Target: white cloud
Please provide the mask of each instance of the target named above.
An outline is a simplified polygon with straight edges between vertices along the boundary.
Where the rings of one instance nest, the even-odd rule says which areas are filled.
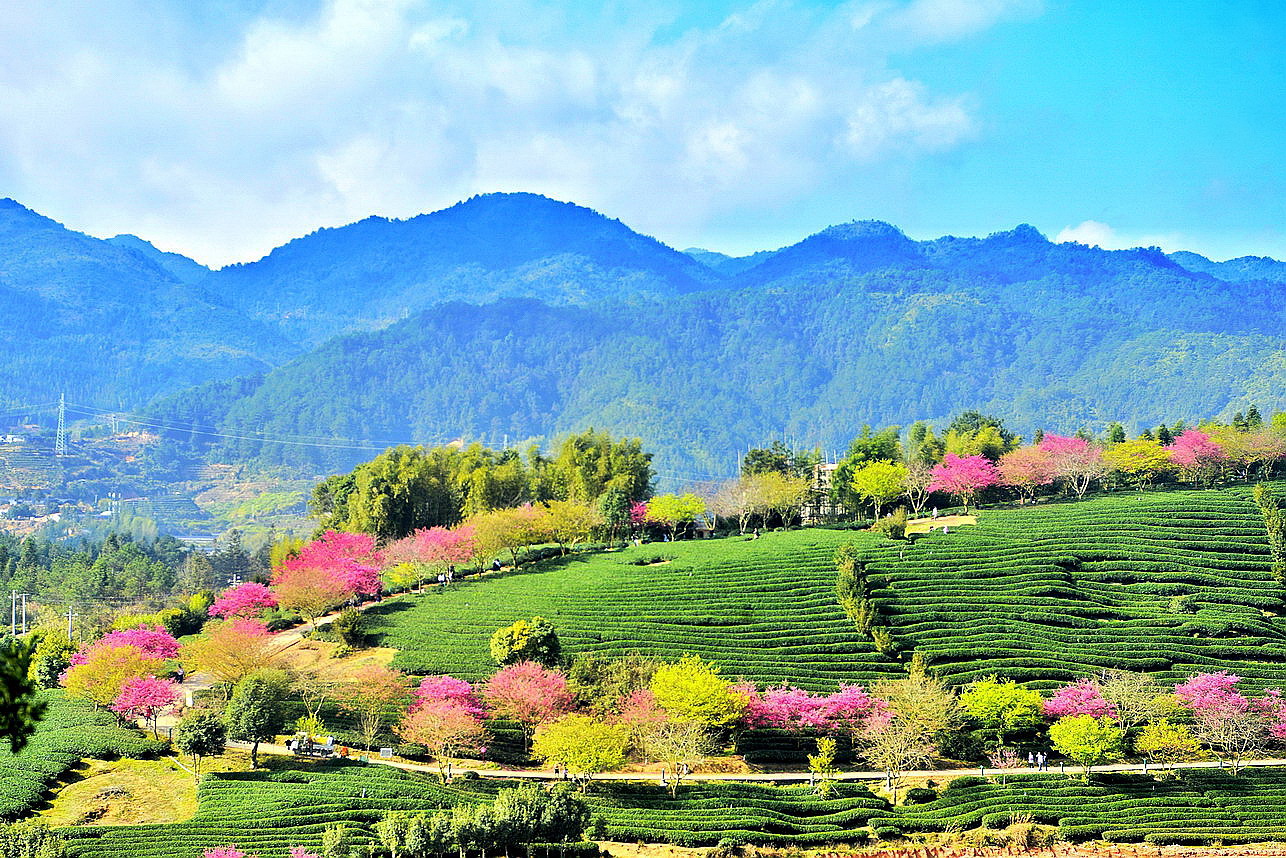
[[[1056,235],[1054,242],[1059,243],[1074,242],[1109,250],[1117,250],[1141,247],[1158,247],[1167,252],[1172,252],[1190,247],[1193,243],[1176,234],[1120,233],[1105,223],[1093,220],[1087,220],[1075,226],[1066,226]]]
[[[895,51],[964,37],[1033,9],[1028,0],[856,0],[828,10],[780,0],[749,3],[707,27],[674,30],[669,0],[627,0],[602,6],[529,0],[290,0],[237,4],[238,16],[213,23],[184,0],[102,0],[94,16],[76,15],[73,0],[17,0],[19,12],[0,24],[0,178],[5,192],[80,229],[106,236],[128,230],[216,265],[255,257],[296,235],[370,215],[405,216],[446,206],[473,192],[528,189],[591,205],[652,234],[688,230],[730,211],[799,199],[883,163],[950,149],[977,134],[976,108],[967,93],[935,91],[897,71]]]

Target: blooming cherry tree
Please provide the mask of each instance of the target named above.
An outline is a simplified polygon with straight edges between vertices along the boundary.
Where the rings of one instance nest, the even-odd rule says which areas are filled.
[[[996,466],[983,455],[960,456],[956,454],[948,453],[941,464],[935,466],[932,472],[933,479],[929,487],[929,491],[941,491],[958,496],[967,513],[970,504],[981,490],[1000,481],[1000,476]]]
[[[1115,705],[1103,697],[1103,690],[1099,683],[1089,680],[1084,680],[1058,689],[1053,696],[1041,705],[1044,716],[1056,718],[1086,715],[1096,718],[1104,718],[1117,719],[1118,715]]]
[[[1042,450],[1049,454],[1055,478],[1063,481],[1078,498],[1083,497],[1092,481],[1107,472],[1101,449],[1087,440],[1072,436],[1061,436],[1054,434],[1046,434],[1039,445]]]
[[[258,616],[265,608],[277,607],[277,598],[266,585],[255,582],[246,582],[223,592],[208,609],[209,616],[221,618]]]
[[[998,469],[1001,482],[1016,489],[1023,501],[1030,501],[1038,488],[1052,483],[1056,477],[1054,458],[1050,452],[1039,446],[1034,445],[1016,449],[1003,455],[999,462]]]
[[[1185,478],[1194,482],[1212,477],[1222,463],[1227,457],[1222,446],[1213,440],[1208,433],[1196,429],[1188,429],[1175,438],[1171,444],[1165,448],[1172,462],[1178,467]]]
[[[1193,720],[1192,731],[1197,738],[1230,759],[1235,777],[1243,757],[1262,749],[1269,739],[1286,739],[1286,705],[1279,690],[1271,688],[1262,698],[1247,698],[1236,688],[1241,678],[1226,671],[1198,674],[1175,687],[1175,694],[1182,704],[1192,712]]]
[[[484,696],[494,715],[516,721],[523,725],[526,751],[532,734],[537,726],[554,720],[572,710],[574,701],[568,687],[566,677],[556,671],[545,668],[533,661],[524,661],[505,667],[492,676],[484,690]]]
[[[443,700],[460,707],[474,717],[481,719],[485,714],[485,710],[474,688],[469,682],[448,676],[435,676],[425,678],[417,688],[410,711],[414,711],[436,701]]]
[[[155,738],[157,734],[156,722],[159,715],[166,709],[178,702],[178,689],[175,683],[151,676],[131,678],[125,681],[117,698],[109,708],[124,718],[143,718],[152,729]]]

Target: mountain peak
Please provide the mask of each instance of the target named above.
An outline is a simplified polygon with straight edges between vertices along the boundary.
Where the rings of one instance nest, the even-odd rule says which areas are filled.
[[[1012,244],[1050,244],[1048,238],[1031,224],[1022,223],[1007,231],[996,232],[988,236],[988,241]]]
[[[825,229],[819,234],[844,240],[881,239],[909,240],[900,229],[886,222],[878,220],[860,220],[834,226]]]

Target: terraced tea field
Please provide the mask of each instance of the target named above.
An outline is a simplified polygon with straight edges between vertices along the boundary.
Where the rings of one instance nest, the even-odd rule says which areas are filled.
[[[495,629],[538,614],[554,622],[566,651],[617,654],[638,651],[672,659],[691,652],[716,661],[727,675],[743,675],[765,683],[791,682],[813,689],[832,689],[841,681],[866,681],[899,670],[897,664],[876,652],[868,639],[858,634],[836,601],[833,554],[847,540],[874,546],[877,538],[868,534],[822,530],[770,533],[758,540],[738,539],[652,544],[616,552],[545,561],[530,570],[462,584],[451,590],[409,597],[369,610],[382,645],[401,650],[392,665],[417,674],[444,672],[475,680],[495,670],[487,644]]]
[[[807,787],[742,784],[691,784],[672,800],[660,786],[599,783],[587,797],[592,813],[604,817],[608,839],[712,846],[727,837],[762,844],[803,846],[863,842],[873,834],[887,838],[903,834],[1006,826],[1016,813],[1059,828],[1061,838],[1077,841],[1099,838],[1124,842],[1146,841],[1155,843],[1256,842],[1280,838],[1286,813],[1286,769],[1252,769],[1235,778],[1220,770],[1188,770],[1179,780],[1159,781],[1143,775],[1099,775],[1089,784],[1059,774],[1011,776],[1005,785],[962,778],[931,802],[894,808],[859,784],[839,784],[831,797],[822,799]],[[426,812],[464,802],[490,802],[503,783],[483,780],[461,788],[440,786],[430,776],[377,766],[329,766],[303,770],[210,775],[200,785],[200,807],[194,819],[176,824],[118,827],[83,826],[67,830],[72,858],[197,858],[206,847],[234,844],[263,858],[282,858],[290,845],[318,846],[327,824],[346,823],[360,844],[375,840],[372,825],[386,811]]]
[[[414,673],[448,672],[475,679],[492,670],[486,643],[494,629],[537,613],[553,620],[568,651],[616,654],[636,650],[670,658],[692,651],[761,684],[787,682],[826,691],[843,681],[869,681],[899,669],[854,631],[835,601],[834,548],[853,540],[867,563],[873,596],[902,651],[918,650],[953,684],[995,672],[1044,688],[1110,667],[1151,671],[1172,682],[1200,670],[1230,669],[1247,678],[1249,688],[1286,684],[1286,629],[1282,588],[1271,576],[1264,525],[1246,487],[1219,491],[1125,492],[1080,502],[981,512],[976,525],[925,535],[909,545],[854,532],[811,530],[766,534],[763,539],[654,544],[618,552],[547,561],[530,570],[409,598],[374,610],[383,644],[402,650],[393,664]]]
[[[1228,669],[1248,679],[1247,686],[1286,685],[1286,625],[1282,621],[1283,589],[1272,576],[1263,521],[1246,488],[1119,495],[1019,510],[982,512],[977,525],[921,538],[899,558],[898,550],[883,545],[867,552],[873,594],[901,646],[923,653],[944,678],[959,684],[993,672],[1046,687],[1109,667],[1155,672],[1166,681],[1181,680],[1195,671]]]

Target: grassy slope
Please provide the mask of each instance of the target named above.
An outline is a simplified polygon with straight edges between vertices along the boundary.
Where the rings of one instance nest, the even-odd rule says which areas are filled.
[[[875,545],[875,536],[834,531],[808,530],[768,534],[756,541],[737,539],[648,545],[605,554],[575,556],[542,564],[528,571],[460,585],[457,589],[410,597],[370,611],[381,644],[402,650],[392,664],[415,673],[449,673],[474,680],[495,670],[487,647],[492,632],[515,621],[540,614],[555,624],[566,651],[620,654],[636,650],[672,659],[689,652],[717,661],[726,675],[743,675],[762,683],[793,682],[808,688],[832,689],[842,681],[866,681],[899,669],[857,633],[836,602],[833,556],[837,545],[850,540]],[[674,558],[660,565],[636,565],[659,556]]]
[[[0,743],[0,818],[11,818],[28,810],[42,800],[51,784],[86,757],[102,758],[153,755],[161,749],[161,744],[140,736],[138,732],[116,726],[114,715],[65,698],[61,691],[42,692],[50,707],[22,753],[14,755],[6,742]]]

